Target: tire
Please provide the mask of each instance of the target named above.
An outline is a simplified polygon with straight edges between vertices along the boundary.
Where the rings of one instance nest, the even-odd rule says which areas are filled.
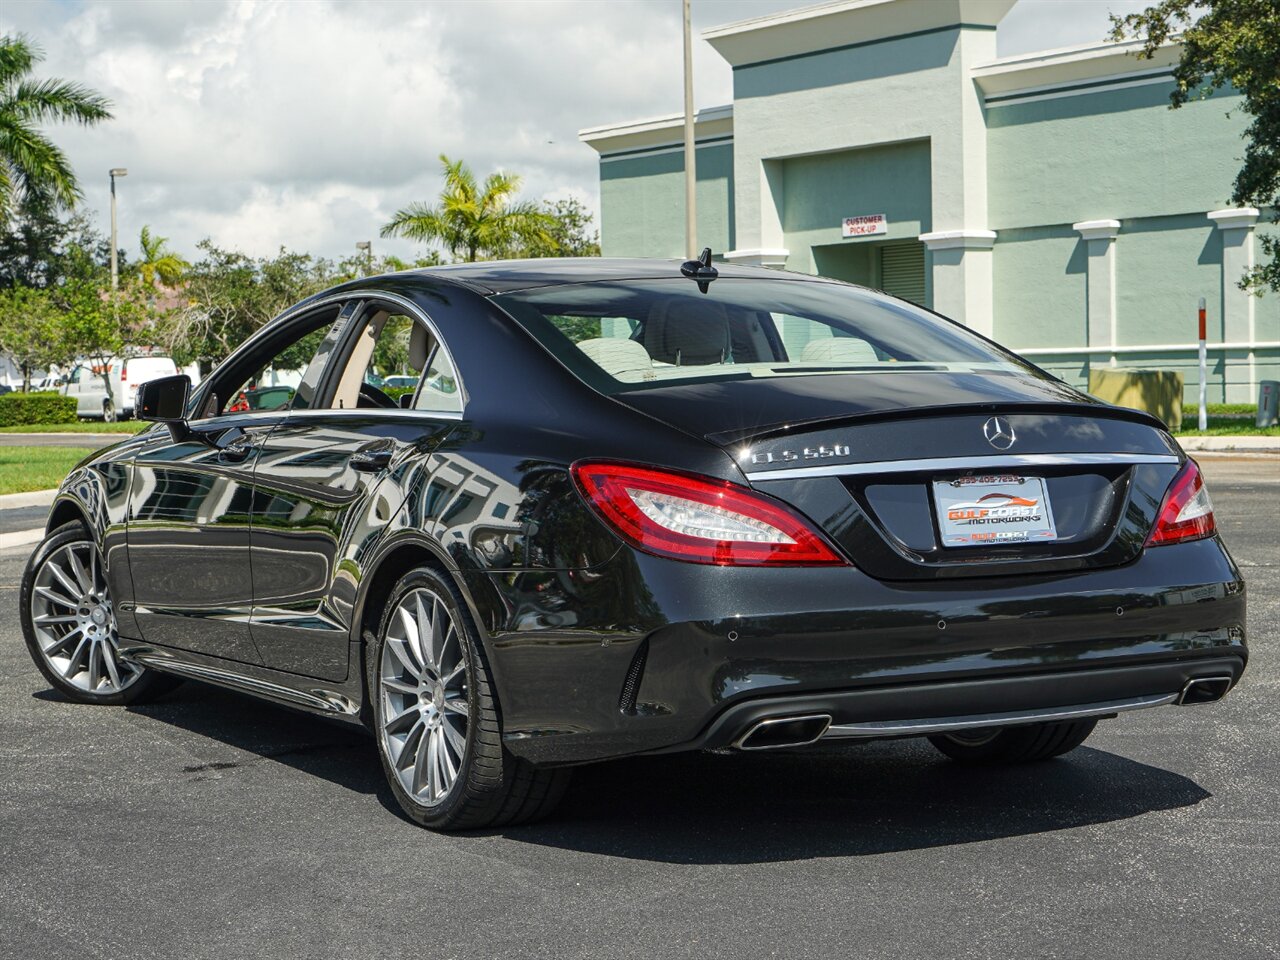
[[[105,423],[111,423],[116,422],[117,416],[114,404],[109,400],[103,400],[102,418]]]
[[[72,522],[55,529],[34,552],[23,575],[20,593],[20,613],[24,640],[35,664],[53,688],[76,703],[128,705],[152,699],[176,687],[182,680],[123,660],[119,655],[115,618],[98,548],[82,523]]]
[[[1082,744],[1093,731],[1097,723],[1095,718],[1006,728],[980,729],[953,734],[935,735],[928,738],[933,745],[945,755],[956,761],[973,764],[1012,764],[1042,761],[1065,754]]]
[[[472,619],[455,585],[433,568],[423,566],[403,575],[391,592],[366,661],[366,689],[371,702],[375,739],[385,776],[402,810],[419,825],[442,831],[499,827],[538,820],[553,811],[570,779],[570,770],[537,768],[513,756],[502,746],[500,712],[489,666]]]

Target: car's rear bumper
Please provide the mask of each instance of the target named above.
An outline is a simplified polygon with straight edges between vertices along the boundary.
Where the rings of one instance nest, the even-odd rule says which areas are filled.
[[[760,723],[798,717],[827,717],[821,739],[867,739],[917,735],[995,725],[1014,725],[1054,720],[1109,716],[1142,708],[1180,704],[1191,682],[1221,678],[1224,687],[1208,699],[1218,699],[1238,681],[1245,667],[1242,657],[1206,657],[1128,667],[1053,672],[1046,674],[899,685],[798,696],[756,698],[727,707],[693,742],[674,749],[760,748],[787,745],[781,737],[753,742],[749,737]],[[1188,703],[1207,702],[1193,696]]]
[[[755,721],[765,716],[808,712],[832,717],[832,725],[973,716],[1175,694],[1197,676],[1228,676],[1234,685],[1247,664],[1244,582],[1219,540],[1212,539],[1146,550],[1135,562],[1118,568],[1053,575],[922,583],[883,583],[849,568],[773,570],[700,567],[625,553],[592,578],[561,577],[562,591],[543,590],[557,605],[540,622],[562,626],[496,634],[489,640],[504,710],[504,731],[510,750],[538,763],[573,763],[637,753],[728,747]],[[637,606],[667,622],[649,629],[619,628],[637,621]]]

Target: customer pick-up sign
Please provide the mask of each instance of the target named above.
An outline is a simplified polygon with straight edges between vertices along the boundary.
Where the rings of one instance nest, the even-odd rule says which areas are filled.
[[[887,217],[883,214],[866,215],[845,217],[842,222],[842,237],[847,238],[887,234]]]

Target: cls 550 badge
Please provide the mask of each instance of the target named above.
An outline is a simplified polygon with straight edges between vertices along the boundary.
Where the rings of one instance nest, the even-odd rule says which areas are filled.
[[[754,465],[794,462],[805,460],[814,460],[850,456],[850,448],[843,444],[808,446],[798,451],[785,449],[778,451],[753,452],[750,457],[750,462]]]

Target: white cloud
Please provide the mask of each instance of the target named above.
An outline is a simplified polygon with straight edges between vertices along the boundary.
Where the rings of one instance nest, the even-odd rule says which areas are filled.
[[[403,203],[432,197],[439,189],[438,153],[465,158],[480,175],[500,166],[524,174],[527,197],[578,196],[595,209],[599,190],[595,153],[577,140],[577,129],[604,122],[675,112],[682,104],[679,0],[458,0],[433,3],[386,0],[197,0],[193,2],[6,2],[0,10],[0,30],[28,32],[48,53],[40,74],[83,81],[113,99],[116,119],[93,129],[60,128],[53,132],[78,169],[89,207],[105,227],[108,168],[125,165],[131,173],[118,187],[122,243],[131,247],[144,222],[189,255],[200,238],[262,254],[283,246],[334,256],[347,255],[357,240],[374,238],[377,249],[409,256],[415,247],[406,241],[377,239],[378,228]],[[1124,0],[1022,0],[1000,28],[1001,54],[1101,38],[1110,6],[1122,12],[1144,5]],[[695,29],[793,7],[789,0],[694,0]],[[695,57],[698,103],[710,105],[731,101],[731,72],[708,45],[698,40]]]

